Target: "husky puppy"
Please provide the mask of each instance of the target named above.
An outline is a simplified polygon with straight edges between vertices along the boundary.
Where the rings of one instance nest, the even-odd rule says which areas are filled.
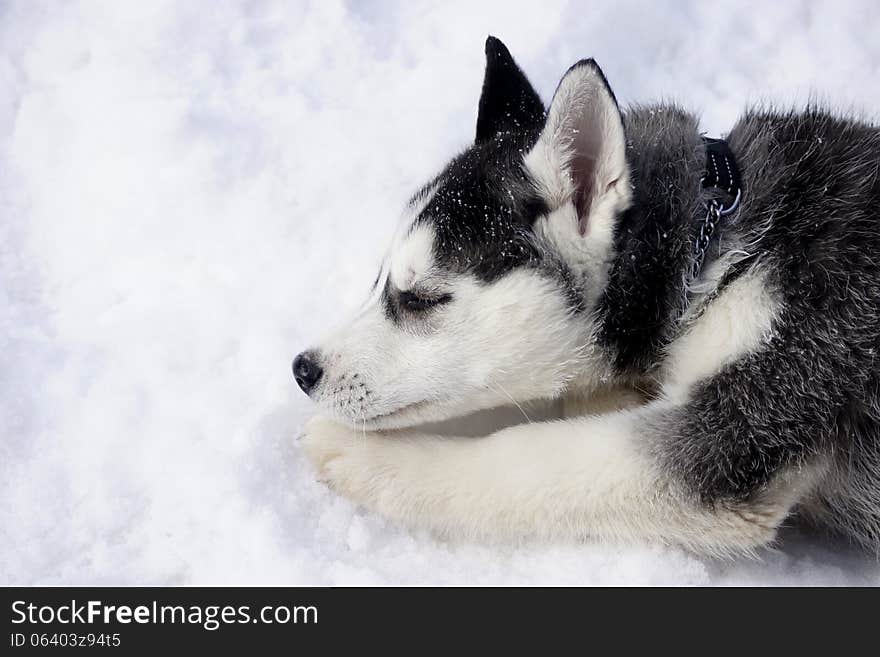
[[[345,329],[295,358],[293,371],[300,386],[327,414],[306,424],[302,445],[324,481],[345,496],[400,523],[451,535],[485,539],[527,537],[656,541],[715,555],[749,553],[773,541],[784,520],[796,511],[880,553],[880,129],[812,107],[802,112],[749,111],[725,138],[741,177],[736,209],[706,226],[715,191],[700,183],[707,174],[707,145],[692,114],[667,104],[622,109],[594,60],[579,61],[562,77],[548,110],[500,40],[490,37],[474,142],[413,197],[366,306]],[[481,438],[431,435],[416,426],[504,404],[596,394],[610,386],[646,391],[644,404],[612,412],[508,427]]]

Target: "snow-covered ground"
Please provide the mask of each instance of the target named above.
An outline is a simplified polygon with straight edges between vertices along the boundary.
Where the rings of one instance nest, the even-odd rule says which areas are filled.
[[[623,103],[671,97],[701,111],[706,131],[725,132],[746,103],[766,99],[803,102],[812,95],[880,115],[880,4],[873,0],[856,3],[754,2],[411,2],[318,0],[314,2],[0,1],[0,539],[0,583],[168,584],[579,583],[659,584],[752,583],[880,583],[880,565],[838,544],[788,531],[783,549],[755,561],[713,562],[672,549],[586,545],[499,547],[450,544],[400,530],[334,496],[318,483],[292,440],[312,410],[290,377],[290,357],[348,312],[365,294],[404,198],[472,135],[487,33],[502,37],[547,99],[565,68],[584,55],[598,58]]]

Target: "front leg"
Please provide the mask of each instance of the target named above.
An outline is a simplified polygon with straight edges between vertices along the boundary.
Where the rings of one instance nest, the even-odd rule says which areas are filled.
[[[723,553],[747,551],[772,540],[778,526],[798,497],[798,490],[786,479],[746,504],[704,506],[683,486],[670,478],[639,441],[655,414],[664,412],[663,405],[657,404],[605,416],[514,426],[483,438],[449,438],[408,433],[363,433],[317,417],[307,425],[302,444],[324,480],[339,493],[400,523],[449,535],[491,539],[512,537],[638,539],[680,544],[702,552]]]

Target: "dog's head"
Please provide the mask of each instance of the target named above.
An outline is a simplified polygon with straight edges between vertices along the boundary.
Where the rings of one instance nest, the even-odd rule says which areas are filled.
[[[292,364],[299,386],[336,419],[367,428],[393,428],[446,418],[503,404],[557,396],[588,369],[595,355],[591,314],[604,287],[611,253],[615,219],[628,205],[631,197],[622,119],[615,99],[599,67],[591,60],[580,61],[563,76],[548,111],[503,44],[490,36],[486,44],[487,62],[474,143],[415,195],[406,208],[406,218],[375,283],[370,300],[352,323],[317,347],[301,353]]]

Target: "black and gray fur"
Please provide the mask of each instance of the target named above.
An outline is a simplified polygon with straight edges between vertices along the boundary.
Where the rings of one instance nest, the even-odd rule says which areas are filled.
[[[693,400],[665,430],[663,450],[667,462],[710,503],[727,498],[745,499],[766,485],[782,467],[828,458],[832,467],[810,511],[875,551],[880,547],[880,262],[880,129],[812,107],[803,112],[752,111],[743,116],[727,137],[739,160],[748,193],[726,232],[737,234],[749,253],[732,268],[722,285],[755,266],[767,271],[783,308],[770,346],[752,357],[742,359],[700,386]]]

